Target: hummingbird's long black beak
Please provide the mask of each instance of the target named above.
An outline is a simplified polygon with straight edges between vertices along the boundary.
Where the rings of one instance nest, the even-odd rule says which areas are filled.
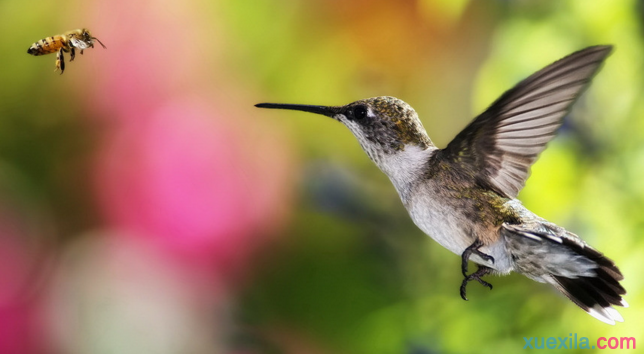
[[[256,107],[261,108],[284,109],[291,110],[295,110],[314,113],[324,115],[332,118],[339,112],[338,107],[326,106],[307,105],[291,104],[284,104],[264,103],[260,103],[255,105]]]

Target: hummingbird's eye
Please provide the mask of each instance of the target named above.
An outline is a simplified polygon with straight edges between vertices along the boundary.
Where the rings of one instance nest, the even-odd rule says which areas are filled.
[[[354,118],[359,120],[364,119],[367,115],[367,109],[363,106],[360,105],[353,108],[353,114]]]

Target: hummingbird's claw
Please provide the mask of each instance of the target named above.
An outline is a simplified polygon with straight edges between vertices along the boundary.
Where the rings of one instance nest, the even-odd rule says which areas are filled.
[[[468,282],[472,280],[477,280],[481,284],[486,287],[492,290],[493,286],[489,283],[481,279],[481,277],[490,273],[493,269],[488,267],[479,265],[477,271],[469,275],[466,275],[461,285],[460,290],[460,294],[463,300],[468,301],[466,294],[466,287]]]
[[[493,257],[480,251],[479,248],[483,246],[483,243],[477,238],[472,244],[463,251],[462,256],[462,272],[463,276],[467,277],[468,263],[470,257],[473,253],[477,255],[486,261],[490,261],[494,264],[495,261]]]

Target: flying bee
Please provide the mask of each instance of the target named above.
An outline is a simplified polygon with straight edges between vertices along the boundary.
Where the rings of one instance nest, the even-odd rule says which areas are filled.
[[[70,52],[70,62],[74,60],[76,48],[80,50],[81,55],[85,49],[94,47],[94,40],[101,44],[102,48],[106,48],[100,40],[90,34],[89,29],[77,29],[63,34],[48,37],[40,40],[32,44],[26,53],[36,56],[57,52],[56,67],[55,72],[60,68],[61,74],[65,71],[64,52]]]

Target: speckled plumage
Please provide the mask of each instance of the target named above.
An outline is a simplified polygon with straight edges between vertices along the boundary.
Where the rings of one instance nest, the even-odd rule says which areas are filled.
[[[368,105],[380,119],[374,120],[372,125],[363,125],[363,131],[370,131],[366,127],[371,126],[373,130],[368,136],[376,141],[392,133],[392,137],[385,143],[398,150],[402,150],[408,144],[415,145],[425,149],[433,144],[425,132],[425,130],[414,109],[409,105],[403,101],[394,97],[385,96],[366,99],[354,102],[353,105]]]
[[[460,295],[465,299],[465,286],[470,279],[492,288],[479,277],[488,273],[505,274],[516,271],[536,281],[551,284],[595,318],[610,324],[624,320],[612,306],[628,306],[622,297],[626,292],[619,282],[624,278],[612,261],[585,243],[576,235],[539,217],[527,209],[515,198],[528,177],[530,167],[561,124],[570,107],[583,91],[610,52],[611,46],[598,46],[584,49],[554,63],[529,77],[504,94],[470,124],[444,149],[439,149],[432,144],[416,113],[408,104],[394,97],[375,97],[336,107],[272,104],[259,104],[258,107],[301,110],[326,115],[340,121],[351,130],[366,153],[391,180],[414,223],[442,246],[463,257],[465,278]],[[469,275],[465,274],[468,259],[481,265],[478,271]]]

